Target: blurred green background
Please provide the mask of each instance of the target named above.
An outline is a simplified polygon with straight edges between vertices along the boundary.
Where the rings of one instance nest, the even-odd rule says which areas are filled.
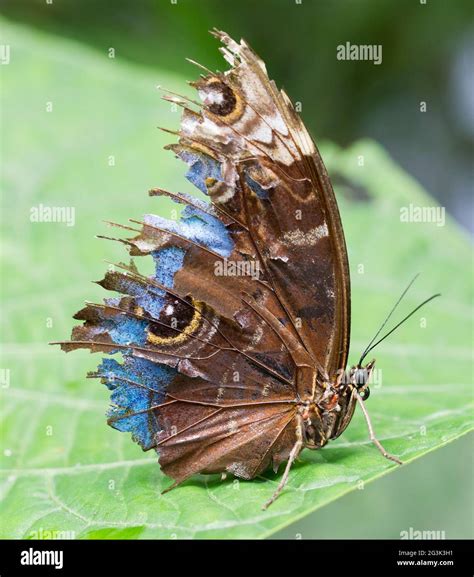
[[[412,173],[465,228],[472,228],[472,177],[471,158],[474,133],[472,78],[468,72],[474,45],[471,1],[428,0],[426,5],[414,0],[301,0],[270,0],[230,2],[213,0],[140,1],[45,1],[3,0],[1,9],[6,19],[86,44],[104,56],[112,46],[119,60],[169,72],[172,83],[175,74],[193,79],[195,71],[184,59],[189,56],[211,68],[224,67],[214,40],[205,32],[215,25],[236,37],[244,37],[264,57],[272,77],[289,92],[291,98],[302,103],[304,120],[317,140],[330,140],[344,146],[364,136],[379,141],[408,173]],[[398,538],[402,529],[443,529],[448,537],[473,537],[472,437],[464,437],[427,457],[333,503],[275,536],[294,538]],[[377,66],[370,62],[338,62],[335,47],[346,42],[383,45],[383,65]],[[98,278],[102,265],[91,257],[90,248],[76,246],[74,255],[66,254],[62,258],[76,258],[80,269],[91,266],[90,278]],[[152,210],[153,203],[137,190],[134,214]],[[49,162],[46,142],[43,165],[31,167],[32,175],[23,178],[40,179]],[[127,213],[132,198],[121,198],[107,216]],[[78,160],[78,184],[85,170],[103,174],[85,158]],[[132,120],[122,119],[125,128],[138,140],[141,133],[134,127],[137,117],[131,114]],[[172,181],[168,167],[165,182],[156,176],[161,171],[155,167],[152,184],[165,186]],[[91,139],[77,127],[70,139]],[[427,113],[420,113],[420,101],[427,102]],[[98,218],[92,200],[90,218]],[[108,192],[106,180],[97,184]],[[48,274],[40,263],[38,274]],[[130,150],[129,165],[133,165],[133,150]],[[54,182],[51,187],[59,190],[61,182]],[[142,128],[149,119],[140,118]],[[41,76],[34,83],[41,88]],[[29,247],[35,244],[33,232]],[[77,108],[82,107],[78,94]],[[75,294],[86,294],[74,288]]]

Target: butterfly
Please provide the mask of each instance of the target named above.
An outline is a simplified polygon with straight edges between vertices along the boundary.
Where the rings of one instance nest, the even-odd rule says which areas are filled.
[[[150,195],[169,197],[181,206],[180,221],[149,215],[129,226],[113,225],[135,233],[131,238],[114,239],[126,245],[132,258],[130,264],[118,263],[98,284],[118,294],[98,304],[90,303],[73,317],[84,322],[73,329],[71,340],[59,343],[65,352],[83,347],[95,352],[123,355],[121,361],[106,356],[91,377],[100,379],[112,392],[108,423],[117,430],[129,432],[143,450],[156,449],[163,472],[175,481],[167,491],[197,473],[230,473],[241,479],[251,479],[286,463],[279,485],[264,507],[268,507],[283,490],[293,463],[304,448],[316,450],[344,433],[359,403],[368,424],[371,438],[385,457],[399,463],[376,439],[364,403],[369,394],[368,383],[375,361],[362,366],[362,361],[374,345],[374,338],[357,365],[346,371],[350,334],[350,278],[346,247],[336,199],[321,156],[287,95],[270,80],[263,62],[244,41],[236,42],[216,28],[212,33],[222,42],[221,52],[231,68],[224,73],[215,73],[199,65],[204,72],[192,86],[198,91],[199,101],[168,92],[163,98],[183,108],[181,123],[177,142],[166,147],[189,166],[186,176],[208,199],[157,188],[150,191]],[[151,256],[156,270],[152,276],[140,274],[133,257]]]

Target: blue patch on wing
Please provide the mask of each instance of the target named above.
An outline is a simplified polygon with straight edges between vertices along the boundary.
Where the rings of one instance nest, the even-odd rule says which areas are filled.
[[[209,214],[203,212],[191,206],[187,206],[183,212],[183,221],[193,225],[196,236],[196,242],[203,244],[215,252],[227,258],[232,252],[234,247],[234,243],[225,226],[218,218]]]
[[[166,293],[157,286],[147,286],[133,278],[123,276],[117,283],[117,287],[122,293],[134,297],[136,304],[144,309],[149,315],[158,319],[164,303],[163,297]],[[168,247],[156,251],[152,253],[155,263],[155,273],[154,278],[161,284],[170,288],[172,287],[175,273],[182,268],[185,254],[185,250],[177,247]],[[142,323],[143,321],[131,319],[130,324],[123,323],[122,327],[129,335],[132,330],[137,335],[139,331],[139,326],[135,323]],[[107,303],[113,306],[119,306],[121,297],[105,299]],[[119,334],[118,338],[123,338]]]
[[[161,284],[169,288],[173,287],[174,277],[175,273],[182,268],[185,254],[185,250],[177,247],[167,247],[154,252],[152,255],[154,259],[156,267],[155,272],[155,279]],[[148,215],[144,217],[147,222]],[[164,221],[168,223],[172,221]],[[171,230],[168,227],[167,230]]]
[[[146,215],[144,219],[146,223],[168,230],[207,247],[223,256],[229,256],[233,249],[234,244],[224,224],[216,217],[196,207],[188,205],[183,211],[180,221],[170,221],[157,216]],[[186,176],[190,182],[196,186],[203,194],[208,194],[206,180],[210,178],[222,182],[222,176],[221,163],[205,153],[181,147],[176,154],[190,166]],[[203,202],[196,199],[198,204]]]
[[[223,256],[229,256],[233,249],[233,242],[224,224],[217,218],[193,207],[188,206],[183,210],[181,221],[176,221],[168,220],[155,215],[145,215],[144,220],[145,223],[174,233],[186,238],[198,244],[203,245]]]
[[[246,173],[245,175],[245,179],[248,185],[255,194],[261,199],[268,199],[269,195],[268,190],[265,189],[257,182]]]
[[[174,276],[176,272],[182,268],[185,254],[185,250],[177,247],[167,247],[151,253],[155,262],[155,278],[157,282],[169,288],[173,287]],[[161,289],[154,287],[151,293],[147,292],[135,299],[138,305],[155,318],[159,318],[160,313],[164,305],[165,299],[164,300],[165,292]]]
[[[222,181],[221,168],[221,164],[210,156],[200,152],[183,149],[177,154],[191,167],[186,174],[186,178],[200,190],[205,194],[207,194],[207,187],[205,182],[207,178],[212,178],[218,181]]]
[[[156,435],[161,429],[158,419],[154,411],[147,411],[150,407],[160,404],[164,401],[166,389],[176,373],[175,369],[146,360],[126,355],[122,365],[113,359],[104,359],[98,368],[98,373],[102,376],[105,383],[112,392],[111,398],[112,406],[107,414],[111,426],[122,432],[131,432],[133,440],[138,442],[145,451],[153,446]]]
[[[123,354],[123,364],[106,357],[98,368],[98,372],[112,393],[111,398],[112,406],[108,414],[110,425],[121,431],[131,432],[133,439],[145,449],[151,448],[160,429],[156,411],[148,411],[150,407],[160,404],[164,401],[167,387],[176,374],[176,370],[166,365],[132,356],[131,350]],[[225,226],[218,218],[207,212],[205,203],[197,207],[189,205],[184,208],[179,221],[166,220],[158,216],[148,215],[144,217],[145,223],[172,232],[210,249],[224,257],[230,256],[235,245]],[[134,298],[134,303],[151,316],[158,319],[165,303],[165,291],[151,285],[147,285],[132,277],[124,276],[117,281],[116,289]],[[114,342],[123,345],[133,344],[146,347],[148,321],[130,316],[117,316],[102,321]],[[173,288],[175,275],[183,266],[187,248],[167,246],[151,252],[155,265],[154,280],[168,288]],[[191,167],[186,177],[203,192],[207,193],[206,178],[221,180],[221,164],[205,154],[181,151],[180,155]],[[111,305],[119,306],[121,301],[120,297],[105,300]]]
[[[108,331],[114,342],[121,345],[135,344],[140,345],[144,345],[146,342],[146,329],[149,323],[132,317],[118,316],[117,317],[103,321],[103,325]]]

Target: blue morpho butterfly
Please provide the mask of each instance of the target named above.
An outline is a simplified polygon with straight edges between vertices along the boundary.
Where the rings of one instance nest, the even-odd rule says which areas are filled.
[[[85,323],[74,328],[71,341],[60,343],[64,351],[82,348],[109,353],[122,352],[123,362],[106,357],[91,376],[100,378],[112,392],[108,423],[117,430],[129,432],[143,450],[156,449],[163,472],[174,479],[173,487],[196,473],[228,473],[250,480],[270,467],[276,470],[287,461],[280,485],[264,507],[272,503],[285,485],[291,466],[303,448],[319,449],[346,429],[358,403],[364,412],[372,440],[386,458],[401,462],[386,452],[375,437],[363,401],[370,395],[367,385],[374,362],[361,366],[366,356],[377,343],[378,332],[354,367],[346,372],[350,327],[350,278],[344,236],[334,193],[319,153],[286,94],[268,78],[264,64],[243,40],[238,44],[223,32],[212,32],[224,45],[221,50],[231,69],[221,75],[207,70],[195,84],[201,103],[169,93],[165,98],[184,107],[178,142],[167,147],[190,166],[186,177],[210,199],[207,203],[185,194],[153,189],[150,194],[167,196],[185,206],[179,223],[147,214],[134,237],[123,241],[133,256],[152,255],[156,272],[150,277],[141,275],[134,264],[119,264],[98,283],[122,296],[107,298],[102,304],[89,304],[74,316]]]

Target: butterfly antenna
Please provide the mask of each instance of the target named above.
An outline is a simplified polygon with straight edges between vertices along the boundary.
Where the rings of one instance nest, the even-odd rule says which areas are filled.
[[[358,366],[362,366],[361,365],[365,357],[371,349],[372,345],[391,317],[404,297],[419,275],[419,272],[412,279],[404,290],[399,298],[394,305],[389,313],[376,333],[363,352],[359,361]]]
[[[442,294],[438,293],[428,298],[419,305],[413,310],[396,325],[387,333],[377,341],[366,349],[363,354],[359,362],[359,367],[367,355],[367,354],[390,335],[421,308],[429,302],[438,297]]]

